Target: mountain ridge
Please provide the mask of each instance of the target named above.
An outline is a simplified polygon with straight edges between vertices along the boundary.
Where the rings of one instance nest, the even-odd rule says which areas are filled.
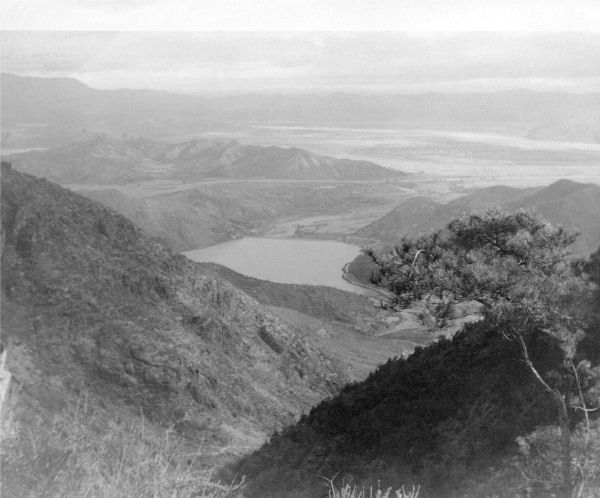
[[[149,423],[164,427],[173,426],[187,441],[205,441],[205,451],[220,461],[247,448],[246,435],[258,438],[290,421],[322,397],[333,393],[344,379],[334,361],[320,353],[307,336],[298,333],[243,292],[207,268],[172,253],[116,212],[49,182],[2,166],[2,346],[8,350],[8,364],[21,416],[25,417],[29,408],[56,415],[87,392],[100,409],[115,408],[108,417],[137,419],[142,411]]]
[[[468,130],[479,129],[510,129],[517,135],[544,139],[565,138],[576,141],[596,142],[599,136],[586,124],[596,120],[600,110],[600,93],[561,93],[514,90],[465,94],[440,93],[406,94],[356,94],[336,92],[323,95],[307,94],[260,94],[225,96],[202,96],[146,90],[96,90],[85,86],[70,95],[67,89],[56,88],[24,93],[21,87],[44,84],[45,78],[23,77],[2,73],[3,86],[2,99],[4,142],[8,137],[14,148],[32,146],[31,137],[13,125],[8,136],[5,129],[8,124],[43,123],[58,127],[58,133],[48,132],[48,143],[67,142],[81,135],[82,128],[99,132],[150,136],[154,138],[188,133],[190,128],[210,130],[220,126],[247,124],[283,125],[292,124],[362,126],[366,123],[377,124],[387,123],[397,126],[430,126],[434,124],[443,128]],[[50,86],[63,82],[68,87],[73,80],[52,80]],[[35,138],[35,144],[43,143],[44,132]],[[564,132],[560,123],[572,122]]]
[[[71,184],[125,184],[155,179],[193,182],[208,178],[303,180],[334,180],[345,181],[390,179],[405,176],[404,172],[383,167],[371,162],[322,156],[302,149],[271,146],[243,145],[234,140],[197,138],[186,142],[173,143],[153,141],[141,138],[125,140],[100,135],[83,142],[77,142],[47,150],[36,150],[13,154],[7,157],[17,169],[62,183]]]
[[[438,203],[426,198],[410,199],[402,203],[388,214],[356,232],[358,236],[377,239],[387,244],[398,241],[400,234],[415,235],[432,231],[440,228],[451,219],[466,212],[497,208],[509,210],[520,209],[534,209],[552,223],[560,224],[569,229],[578,229],[581,233],[579,240],[574,245],[574,252],[587,256],[600,245],[600,186],[563,179],[544,187],[519,189],[505,186],[497,186],[481,189],[444,204]]]

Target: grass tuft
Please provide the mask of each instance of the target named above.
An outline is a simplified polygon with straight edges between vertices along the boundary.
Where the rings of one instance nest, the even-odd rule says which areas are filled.
[[[368,489],[346,484],[340,488],[336,488],[332,479],[329,483],[329,489],[328,498],[419,498],[420,487],[413,485],[411,489],[407,491],[403,485],[400,489],[394,490],[390,487],[384,489],[369,487]]]
[[[186,455],[180,439],[171,429],[159,430],[145,423],[121,422],[108,421],[99,414],[81,405],[70,415],[55,416],[50,422],[38,415],[24,425],[9,417],[3,423],[1,452],[2,466],[1,496],[42,497],[134,498],[138,497],[169,498],[225,498],[241,496],[242,483],[228,486],[210,481],[210,475],[195,465],[200,453]]]

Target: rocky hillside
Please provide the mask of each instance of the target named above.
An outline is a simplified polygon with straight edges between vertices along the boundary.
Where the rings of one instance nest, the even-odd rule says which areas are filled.
[[[60,413],[83,396],[113,419],[144,417],[149,423],[164,427],[172,425],[187,441],[201,443],[209,467],[230,453],[237,453],[257,444],[265,434],[293,420],[301,412],[338,388],[342,381],[334,362],[320,353],[311,342],[212,271],[172,253],[116,212],[49,182],[13,170],[4,163],[2,175],[2,346],[8,350],[7,366],[12,374],[12,398],[16,399],[17,413]]]
[[[298,330],[310,335],[324,353],[338,360],[350,382],[363,380],[375,369],[390,358],[406,356],[412,353],[415,347],[427,345],[435,341],[440,334],[451,334],[450,327],[457,323],[449,320],[446,328],[441,329],[424,322],[423,309],[415,309],[399,314],[379,308],[379,299],[344,291],[330,287],[273,283],[241,275],[226,267],[214,264],[206,264],[217,272]]]
[[[14,154],[8,157],[17,169],[64,184],[123,184],[154,179],[172,179],[190,182],[210,177],[275,179],[282,180],[377,180],[405,176],[403,172],[385,168],[370,162],[321,156],[301,149],[244,145],[232,140],[208,139],[201,138],[181,143],[156,142],[144,139],[124,140],[99,135],[89,140],[73,143],[42,151],[36,150]]]

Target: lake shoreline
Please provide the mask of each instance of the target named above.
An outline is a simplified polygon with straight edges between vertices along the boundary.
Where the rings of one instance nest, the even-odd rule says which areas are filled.
[[[384,290],[378,287],[364,283],[358,281],[354,275],[348,271],[349,266],[354,262],[352,260],[344,265],[342,272],[342,278],[352,285],[363,288],[373,294],[372,295],[362,294],[368,297],[374,297],[383,296],[388,297],[388,293]]]
[[[261,280],[285,284],[308,285],[323,285],[354,293],[363,294],[367,291],[371,294],[375,291],[363,285],[358,285],[345,276],[347,265],[362,251],[359,245],[332,240],[309,239],[294,237],[243,237],[218,244],[180,253],[193,261],[219,264],[244,275]]]

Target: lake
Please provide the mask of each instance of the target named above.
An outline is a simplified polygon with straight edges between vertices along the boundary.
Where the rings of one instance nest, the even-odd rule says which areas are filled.
[[[345,264],[353,260],[360,252],[360,248],[354,245],[333,241],[284,238],[266,238],[250,237],[230,241],[200,249],[182,253],[193,261],[218,263],[247,276],[279,283],[321,285],[329,286],[348,291],[361,293],[363,289],[349,283],[342,278],[342,271]]]

